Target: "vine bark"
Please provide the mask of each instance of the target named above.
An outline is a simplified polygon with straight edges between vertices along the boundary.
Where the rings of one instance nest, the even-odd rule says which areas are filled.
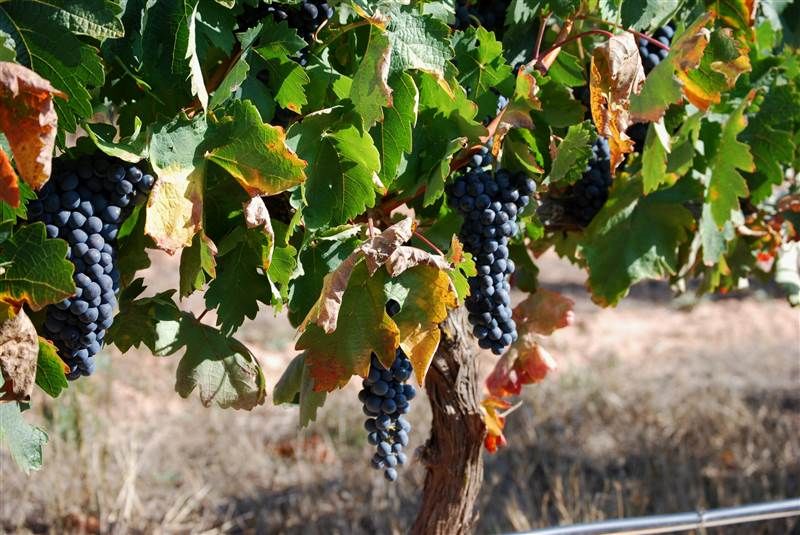
[[[421,459],[427,470],[420,510],[411,531],[414,534],[450,534],[468,533],[478,516],[474,506],[483,480],[482,447],[486,432],[480,409],[476,354],[466,319],[466,311],[462,307],[453,311],[440,327],[442,335],[441,342],[426,378],[425,384],[433,415],[431,435],[422,450]]]

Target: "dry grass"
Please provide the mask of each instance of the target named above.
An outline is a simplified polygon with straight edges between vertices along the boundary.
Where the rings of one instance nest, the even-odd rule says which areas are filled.
[[[800,495],[800,320],[784,303],[770,299],[707,301],[685,311],[669,307],[655,286],[616,310],[598,310],[589,303],[572,273],[552,263],[549,281],[577,298],[579,324],[556,335],[548,345],[563,365],[561,371],[542,385],[527,389],[525,404],[509,418],[509,448],[487,459],[485,484],[480,502],[479,533],[520,530],[562,523],[726,506]],[[424,474],[415,462],[393,486],[368,468],[368,450],[361,429],[361,414],[353,387],[330,397],[316,424],[298,433],[295,410],[266,406],[249,413],[202,408],[196,399],[180,400],[171,389],[176,360],[135,353],[124,356],[109,351],[94,378],[77,382],[56,403],[37,398],[34,417],[50,431],[45,469],[26,478],[3,453],[0,457],[0,527],[8,532],[199,533],[402,533],[412,520]],[[242,337],[265,365],[273,383],[289,355],[290,332],[281,318],[249,324]],[[425,403],[414,404],[412,446],[419,446],[426,436],[429,417]],[[797,523],[774,521],[723,533],[788,533]],[[482,356],[488,370],[492,357]]]

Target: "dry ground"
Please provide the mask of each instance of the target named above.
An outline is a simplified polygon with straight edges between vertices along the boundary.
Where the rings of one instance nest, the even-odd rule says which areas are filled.
[[[576,299],[577,325],[557,333],[547,345],[562,367],[542,385],[526,388],[524,405],[508,418],[508,448],[487,459],[477,533],[491,533],[625,516],[675,512],[800,496],[800,316],[781,301],[757,291],[738,298],[675,304],[662,284],[641,285],[621,307],[609,311],[593,307],[583,290],[580,274],[550,257],[542,262],[542,281]],[[295,410],[266,405],[250,413],[202,408],[196,399],[182,400],[171,390],[176,359],[107,351],[92,379],[78,381],[55,403],[37,397],[33,417],[50,431],[45,469],[26,478],[4,454],[0,454],[0,529],[10,532],[199,533],[403,533],[412,521],[424,472],[417,462],[405,471],[396,485],[389,485],[368,467],[369,452],[361,430],[361,414],[353,387],[331,396],[316,425],[297,432]],[[267,317],[247,325],[241,337],[257,355],[274,383],[291,352],[292,332],[284,319]],[[797,521],[775,521],[716,533],[785,533],[800,531]],[[422,398],[412,414],[412,448],[423,444],[430,414]],[[159,261],[149,275],[169,287],[176,272],[172,263]],[[481,354],[488,372],[493,357]]]

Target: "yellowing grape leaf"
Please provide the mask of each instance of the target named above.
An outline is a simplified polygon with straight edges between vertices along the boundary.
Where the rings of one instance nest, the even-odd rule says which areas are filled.
[[[393,362],[400,339],[399,328],[385,312],[386,298],[384,288],[387,276],[383,269],[370,276],[365,262],[358,262],[350,274],[348,285],[342,295],[337,317],[342,320],[333,332],[327,332],[316,323],[309,323],[295,346],[297,350],[306,350],[306,363],[313,378],[315,391],[329,391],[344,386],[354,374],[365,376],[369,369],[371,354],[375,353],[384,364]]]
[[[424,385],[424,379],[440,340],[440,332],[438,325],[445,320],[449,309],[454,308],[457,304],[457,297],[446,267],[422,264],[414,267],[404,272],[391,283],[407,288],[408,293],[403,302],[400,311],[392,318],[396,323],[400,331],[400,346],[412,362],[416,377],[420,385]]]
[[[550,335],[556,330],[571,325],[575,321],[574,308],[574,302],[560,293],[542,288],[538,288],[535,292],[530,294],[514,308],[513,317],[521,334],[529,332],[544,335]]]
[[[8,156],[4,150],[0,147],[0,200],[15,208],[19,206],[20,200],[20,192],[17,175],[10,163]]]
[[[157,247],[171,254],[177,250],[191,245],[193,237],[202,225],[203,183],[207,164],[201,153],[200,147],[204,140],[207,128],[204,118],[191,121],[183,119],[177,119],[154,133],[150,143],[151,164],[158,178],[148,199],[145,232],[152,237]]]
[[[505,423],[505,417],[498,411],[510,409],[510,403],[502,399],[492,396],[484,399],[481,404],[482,414],[487,433],[484,442],[485,448],[491,453],[495,453],[498,449],[507,445],[507,442],[503,434]]]
[[[250,196],[263,195],[274,195],[300,184],[305,180],[304,169],[307,163],[288,148],[283,129],[264,123],[255,105],[248,101],[235,100],[225,110],[226,115],[209,130],[209,139],[216,146],[205,154],[205,158],[220,166],[233,176]]]
[[[611,173],[622,162],[624,155],[634,150],[634,144],[626,132],[632,121],[629,110],[631,94],[639,93],[644,83],[645,77],[637,44],[633,34],[627,32],[612,37],[605,43],[597,47],[592,54],[590,83],[591,109],[594,122],[599,134],[604,137],[608,138],[611,155]]]
[[[22,308],[16,311],[13,306],[0,302],[0,368],[4,381],[0,395],[0,401],[29,400],[35,383],[37,362],[39,347],[38,335],[34,326]]]
[[[718,11],[719,18],[728,26],[734,29],[749,41],[753,41],[755,37],[753,26],[755,22],[757,9],[759,4],[759,0],[726,0],[723,2],[709,0],[708,2]]]
[[[33,187],[38,189],[49,179],[57,125],[57,117],[53,102],[53,96],[67,98],[65,94],[53,87],[50,82],[23,66],[15,63],[0,62],[0,128],[6,136],[15,159],[15,163],[23,179]],[[0,198],[7,200],[15,208],[19,203],[19,194],[13,192],[14,186],[0,194]],[[7,181],[16,185],[16,180],[7,179],[6,168],[1,186]]]
[[[45,392],[52,397],[55,398],[59,396],[62,390],[68,388],[68,382],[66,378],[66,374],[70,369],[58,355],[56,347],[50,342],[40,336],[39,339],[39,347],[35,380],[36,384]]]
[[[711,34],[699,65],[689,70],[677,71],[678,78],[682,81],[684,94],[688,101],[703,111],[713,104],[719,103],[721,99],[721,92],[734,87],[739,75],[751,70],[748,47],[741,41],[733,36],[729,29],[718,29]]]
[[[686,78],[689,71],[696,68],[700,63],[711,35],[706,26],[713,22],[715,16],[715,12],[709,12],[702,15],[694,22],[686,30],[679,38],[672,43],[668,56],[656,66],[646,79],[640,93],[632,96],[630,109],[634,120],[644,122],[654,122],[660,119],[669,105],[680,101],[682,97],[682,87],[675,75],[680,79]]]

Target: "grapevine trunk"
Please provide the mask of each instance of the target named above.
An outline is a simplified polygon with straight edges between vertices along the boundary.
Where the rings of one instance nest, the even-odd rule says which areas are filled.
[[[467,533],[477,518],[474,507],[483,479],[482,445],[486,432],[480,409],[476,354],[469,332],[466,310],[462,307],[452,311],[441,327],[442,339],[427,376],[425,384],[432,411],[432,433],[422,450],[421,458],[427,470],[420,510],[411,531],[414,534],[448,534]]]

